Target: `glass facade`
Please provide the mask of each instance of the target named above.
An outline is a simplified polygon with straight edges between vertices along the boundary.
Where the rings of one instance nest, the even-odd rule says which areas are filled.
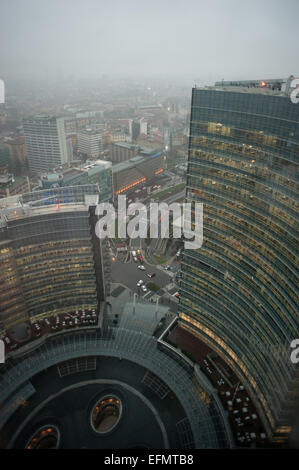
[[[109,262],[108,249],[105,244],[107,241],[102,242],[94,236],[96,219],[94,214],[95,206],[88,206],[81,203],[59,204],[44,207],[44,198],[36,199],[32,195],[34,202],[39,200],[39,207],[31,207],[6,209],[2,214],[0,230],[0,248],[1,276],[2,282],[0,288],[0,334],[10,327],[30,318],[34,317],[33,322],[39,318],[73,311],[79,308],[97,308],[99,302],[105,299],[109,285]]]
[[[80,185],[97,185],[98,189],[99,197],[101,202],[106,202],[112,200],[112,167],[101,169],[101,170],[97,172],[96,171],[92,174],[89,174],[87,170],[78,175],[74,175],[73,177],[67,177],[66,184],[71,186]]]
[[[69,186],[54,188],[49,188],[46,190],[35,191],[30,193],[26,193],[20,196],[20,200],[22,204],[26,204],[31,203],[34,205],[45,206],[56,204],[81,203],[85,203],[85,196],[94,195],[99,195],[99,188],[97,184],[84,184],[77,186]]]
[[[204,242],[200,250],[185,250],[182,262],[179,312],[182,324],[207,343],[224,358],[248,388],[269,434],[279,433],[279,426],[287,426],[292,419],[295,405],[299,397],[298,388],[299,370],[290,360],[290,343],[299,333],[297,278],[297,259],[296,255],[298,218],[297,169],[299,150],[299,106],[291,103],[289,97],[273,93],[256,93],[248,89],[239,91],[194,88],[192,98],[186,201],[202,201],[204,210]]]

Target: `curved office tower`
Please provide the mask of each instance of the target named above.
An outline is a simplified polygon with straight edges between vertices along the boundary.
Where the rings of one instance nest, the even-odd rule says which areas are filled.
[[[97,184],[65,188],[54,188],[0,201],[0,260],[1,264],[0,307],[0,338],[5,341],[4,361],[0,359],[0,448],[52,449],[57,448],[80,448],[177,449],[234,447],[227,418],[221,405],[210,390],[205,391],[206,383],[197,375],[192,362],[160,340],[161,326],[168,311],[167,307],[158,308],[145,300],[126,302],[123,310],[119,298],[114,305],[105,301],[109,294],[110,254],[106,239],[99,239],[94,231],[98,218],[95,209],[99,194]],[[121,318],[119,327],[109,325],[106,315],[108,306],[110,317],[116,312]]]
[[[246,387],[259,413],[269,437],[282,443],[291,430],[292,421],[298,412],[299,384],[298,364],[292,364],[290,342],[299,336],[298,301],[296,288],[297,276],[296,250],[298,221],[297,164],[299,153],[299,104],[293,104],[288,96],[279,89],[269,89],[264,82],[261,89],[256,84],[231,83],[235,86],[193,89],[190,134],[186,202],[198,201],[203,203],[204,223],[204,242],[200,250],[185,250],[182,263],[181,297],[179,308],[181,324],[213,349],[230,367]]]
[[[39,319],[75,311],[82,307],[96,310],[100,301],[104,300],[108,286],[109,278],[104,262],[103,247],[99,239],[93,236],[95,223],[94,208],[98,199],[98,189],[96,185],[87,185],[76,188],[59,188],[55,190],[41,191],[20,196],[17,202],[8,203],[0,212],[0,258],[1,262],[0,311],[0,336],[21,322],[28,325]]]

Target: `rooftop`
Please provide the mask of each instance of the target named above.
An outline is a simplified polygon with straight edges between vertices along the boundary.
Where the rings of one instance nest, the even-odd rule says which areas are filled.
[[[53,173],[49,173],[41,175],[41,178],[46,181],[53,182],[55,182],[62,178],[62,176],[61,174]]]
[[[58,363],[84,357],[100,357],[121,359],[121,366],[124,370],[124,360],[142,367],[158,378],[158,385],[162,382],[170,389],[181,404],[188,419],[190,430],[190,438],[195,441],[185,443],[197,448],[216,448],[228,446],[220,412],[216,405],[213,401],[210,407],[206,406],[201,394],[188,371],[178,362],[177,357],[171,357],[157,347],[157,341],[152,335],[142,332],[120,328],[109,328],[105,334],[95,331],[70,335],[62,335],[54,341],[47,341],[38,348],[34,350],[34,354],[26,357],[26,368],[22,359],[17,363],[6,363],[4,372],[0,375],[0,386],[1,400],[4,405],[1,409],[2,415],[8,411],[5,401],[18,397],[18,390],[30,379],[43,370],[54,366]],[[101,361],[99,372],[106,363],[106,359]]]
[[[261,88],[262,87],[268,87],[277,86],[282,87],[283,84],[286,83],[287,79],[285,78],[280,78],[276,79],[263,79],[255,80],[257,79],[252,80],[230,81],[226,81],[222,80],[215,83],[215,86],[248,86]]]
[[[29,116],[23,119],[26,120],[36,120],[45,121],[54,120],[58,119],[58,116],[53,115],[41,114],[36,114],[38,115]]]
[[[147,157],[138,155],[126,161],[118,163],[113,166],[113,173],[116,173],[123,170],[128,169],[134,166],[138,163],[140,163],[146,160],[146,158]]]
[[[235,92],[248,93],[253,93],[279,96],[286,97],[289,93],[291,88],[291,84],[295,77],[291,75],[287,78],[264,79],[254,80],[226,81],[224,80],[215,82],[214,86],[197,87],[195,84],[196,89],[208,90],[223,91]]]
[[[195,87],[195,89],[200,90],[211,90],[225,92],[232,92],[252,94],[257,94],[277,96],[286,97],[286,93],[282,91],[277,89],[273,90],[269,88],[262,88],[246,86],[230,85],[224,86],[226,85],[219,85],[215,86]]]
[[[62,173],[63,178],[64,178],[65,182],[66,181],[75,177],[76,176],[78,176],[84,174],[84,172],[82,169],[76,168],[70,168],[66,170]]]
[[[78,131],[78,134],[91,135],[100,135],[101,133],[100,131],[95,129],[88,128],[83,130]]]
[[[66,181],[75,177],[82,175],[87,172],[90,174],[97,173],[103,171],[107,169],[112,168],[112,163],[108,161],[103,160],[99,160],[87,162],[81,165],[80,162],[77,162],[70,167],[64,168],[58,168],[54,170],[58,173],[50,173],[41,175],[42,179],[51,181],[56,179],[52,176],[54,175],[57,177],[62,178]]]
[[[119,147],[125,148],[129,150],[138,148],[138,146],[137,145],[124,142],[113,142],[113,145]]]
[[[0,217],[7,222],[14,220],[24,219],[24,218],[47,214],[51,213],[64,212],[71,212],[78,211],[87,210],[88,204],[79,203],[77,204],[70,203],[64,204],[53,204],[42,207],[18,206],[7,208],[3,208],[0,212]]]
[[[85,169],[95,167],[100,167],[100,166],[104,169],[111,167],[112,167],[112,163],[109,161],[103,160],[97,159],[99,160],[88,162],[87,160],[86,165],[82,168]]]
[[[75,186],[69,186],[36,191],[34,192],[16,195],[5,198],[0,198],[0,215],[5,212],[24,210],[34,206],[42,207],[45,205],[45,201],[60,197],[64,197],[64,193],[74,188],[76,193],[76,202],[72,202],[62,205],[67,206],[76,206],[81,205],[85,206],[86,202],[86,196],[98,197],[99,188],[97,184],[85,184],[87,185]],[[58,204],[50,204],[46,206],[48,210],[50,206],[54,207]]]

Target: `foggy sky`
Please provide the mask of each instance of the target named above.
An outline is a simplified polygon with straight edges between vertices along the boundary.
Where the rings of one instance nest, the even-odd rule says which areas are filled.
[[[299,0],[249,0],[37,0],[0,0],[0,78],[29,76],[42,77],[68,76],[87,77],[106,75],[141,76],[163,76],[184,77],[199,82],[227,79],[287,77],[291,74],[299,76],[299,56],[298,52],[299,36]]]

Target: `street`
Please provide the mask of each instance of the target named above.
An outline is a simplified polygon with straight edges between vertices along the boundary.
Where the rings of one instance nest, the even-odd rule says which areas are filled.
[[[143,271],[137,268],[138,264],[132,260],[127,263],[123,263],[117,260],[112,262],[111,270],[112,274],[112,280],[125,285],[133,291],[138,293],[137,282],[142,279],[144,283],[153,282],[161,288],[172,282],[172,278],[167,271],[163,271],[155,266],[148,265],[145,261],[144,264],[147,270]],[[150,280],[147,275],[149,273],[155,273],[155,276]]]

